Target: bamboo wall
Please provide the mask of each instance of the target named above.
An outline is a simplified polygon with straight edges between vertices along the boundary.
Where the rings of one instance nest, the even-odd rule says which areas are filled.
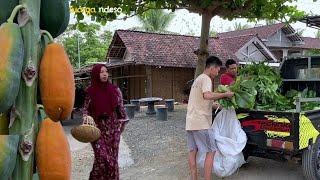
[[[159,68],[155,67],[152,67],[152,96],[164,98],[162,99],[170,99],[172,98],[180,102],[184,100],[188,99],[188,95],[184,95],[184,90],[186,86],[186,84],[189,80],[193,79],[194,73],[194,69],[188,68],[169,68],[163,67]]]
[[[150,67],[142,65],[132,65],[128,66],[113,68],[109,70],[113,83],[121,88],[123,95],[125,100],[138,99],[146,97],[159,97],[165,99],[170,99],[172,98],[181,103],[184,100],[188,100],[189,95],[184,93],[186,86],[187,82],[194,78],[194,69],[190,68],[181,68],[163,67],[159,68],[154,66]],[[225,70],[221,68],[221,72],[219,75],[214,81],[214,87],[218,87],[220,75]],[[147,78],[147,73],[146,69],[151,69]]]

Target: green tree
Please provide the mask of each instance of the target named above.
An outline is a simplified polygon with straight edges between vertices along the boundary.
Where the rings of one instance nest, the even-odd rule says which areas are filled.
[[[138,19],[142,25],[142,29],[145,31],[150,32],[167,32],[167,29],[171,22],[175,16],[172,12],[168,13],[161,9],[151,9],[153,10],[149,10],[140,15],[138,15]]]
[[[319,38],[320,40],[320,30],[318,30],[315,35],[315,38]]]
[[[191,29],[185,34],[191,36],[195,36],[197,34],[192,30]]]
[[[266,25],[272,25],[277,23],[277,21],[275,20],[266,20]]]
[[[299,36],[303,36],[303,34],[305,30],[306,29],[297,29],[296,32]]]
[[[59,41],[62,42],[69,56],[70,61],[74,68],[79,68],[78,51],[78,39],[79,37],[80,61],[80,66],[86,65],[93,62],[105,61],[105,56],[108,48],[112,40],[112,32],[108,31],[104,31],[101,35],[99,32],[101,28],[99,24],[84,24],[81,28],[81,32],[71,26],[62,37],[59,38]]]
[[[81,0],[71,1],[71,5],[77,7],[81,6],[94,7],[98,8],[102,6],[116,8],[121,8],[122,12],[123,13],[128,15],[141,14],[145,11],[151,9],[170,9],[174,11],[176,9],[186,9],[192,12],[202,15],[202,23],[200,41],[198,54],[197,69],[196,67],[195,77],[203,72],[205,65],[205,61],[208,55],[208,43],[211,19],[215,16],[219,16],[225,19],[231,20],[235,18],[247,18],[251,21],[266,19],[275,19],[283,21],[290,20],[288,21],[293,21],[303,17],[305,15],[303,11],[297,10],[296,6],[290,4],[287,2],[293,2],[298,0],[269,0],[265,1],[261,0],[219,0],[221,1],[213,0],[185,0],[181,1],[175,0],[161,0],[157,1],[153,0],[109,0],[103,1]],[[98,13],[100,12],[91,15],[93,20],[95,20],[104,24],[109,20],[116,19],[119,14],[118,12],[110,13]],[[83,19],[83,14],[77,14],[78,21]]]
[[[252,27],[248,24],[242,24],[239,22],[240,23],[235,22],[233,26],[234,30],[241,30],[250,28]]]
[[[213,29],[211,29],[209,33],[209,36],[212,37],[216,37],[218,33],[219,32]]]
[[[308,50],[306,53],[306,55],[320,55],[320,49],[311,49],[313,50]],[[315,34],[315,38],[318,38],[320,41],[320,30],[318,30]]]

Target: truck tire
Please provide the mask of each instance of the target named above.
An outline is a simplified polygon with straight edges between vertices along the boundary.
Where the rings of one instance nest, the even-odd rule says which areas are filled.
[[[302,166],[304,175],[307,180],[319,180],[320,178],[320,138],[318,137],[315,143],[311,145],[303,151],[302,158]]]

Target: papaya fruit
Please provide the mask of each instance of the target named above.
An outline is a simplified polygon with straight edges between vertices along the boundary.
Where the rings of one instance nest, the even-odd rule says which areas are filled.
[[[5,135],[9,133],[9,127],[8,129],[9,123],[9,118],[8,113],[0,113],[0,135]]]
[[[62,126],[60,122],[53,122],[51,119],[47,118],[41,122],[39,133],[37,137],[35,151],[36,149],[36,163],[38,168],[39,174],[40,179],[49,180],[70,180],[71,176],[71,154],[70,149],[67,138],[65,134]]]
[[[15,7],[16,6],[19,4],[19,0],[0,0],[0,8],[1,6],[0,15],[0,24],[2,24],[7,21],[7,20],[10,16],[12,11]]]
[[[43,56],[40,63],[39,80],[40,92],[41,100],[45,111],[48,117],[54,121],[65,120],[69,118],[73,109],[75,97],[75,86],[73,70],[68,57],[62,45],[58,43],[51,43],[46,46],[44,52]]]
[[[6,23],[3,23],[0,27],[0,51],[1,49],[0,56],[0,113],[7,111],[13,104],[18,94],[20,83],[24,54],[24,48],[23,41],[20,29],[17,23],[13,23],[13,19],[12,19]]]
[[[68,0],[43,0],[41,1],[40,20],[40,28],[49,32],[52,36],[54,38],[58,36],[63,33],[66,29],[69,23],[70,15],[69,3]]]
[[[0,179],[6,180],[10,178],[15,167],[19,143],[19,135],[0,135]]]

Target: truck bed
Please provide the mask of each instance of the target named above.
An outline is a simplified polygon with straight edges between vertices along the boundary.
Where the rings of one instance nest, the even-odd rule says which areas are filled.
[[[246,132],[248,140],[245,150],[249,154],[255,156],[264,157],[268,154],[273,154],[270,151],[276,154],[287,154],[294,155],[298,154],[305,148],[318,136],[320,128],[320,109],[318,110],[306,111],[301,113],[293,112],[281,112],[259,111],[253,111],[237,110],[237,116],[241,124],[244,131]]]

